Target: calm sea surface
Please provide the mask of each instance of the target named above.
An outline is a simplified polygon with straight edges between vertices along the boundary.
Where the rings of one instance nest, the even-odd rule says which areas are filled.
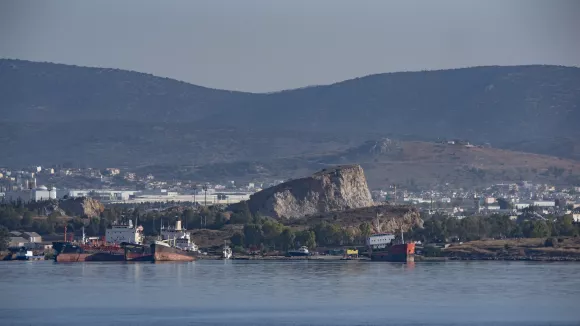
[[[326,262],[301,261],[291,262],[250,261],[200,261],[192,263],[56,263],[48,262],[0,262],[0,325],[262,325],[580,325],[580,263],[478,262],[417,263],[413,265],[388,263]]]

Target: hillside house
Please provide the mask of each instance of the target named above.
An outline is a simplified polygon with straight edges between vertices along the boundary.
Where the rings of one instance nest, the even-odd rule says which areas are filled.
[[[29,241],[21,237],[10,237],[9,243],[9,247],[23,247]]]
[[[575,208],[577,209],[573,210],[572,215],[574,222],[580,222],[580,208]]]
[[[21,236],[22,237],[28,240],[28,242],[35,243],[40,243],[42,242],[42,238],[38,233],[34,232],[23,232]]]

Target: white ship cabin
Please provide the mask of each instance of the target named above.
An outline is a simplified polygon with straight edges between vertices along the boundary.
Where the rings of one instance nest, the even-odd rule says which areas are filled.
[[[136,228],[133,225],[131,220],[129,220],[128,224],[120,224],[116,222],[113,223],[112,227],[107,229],[105,239],[107,243],[119,244],[124,242],[128,243],[139,244],[143,244],[143,228],[144,227],[140,226]]]
[[[366,242],[368,247],[369,246],[375,248],[379,248],[384,247],[394,241],[395,237],[395,235],[390,233],[383,233],[381,234],[375,234],[368,237]]]
[[[191,233],[183,229],[182,228],[180,219],[176,223],[175,227],[161,228],[161,235],[163,240],[168,242],[175,247],[183,250],[192,251],[198,251],[198,247],[191,239]]]

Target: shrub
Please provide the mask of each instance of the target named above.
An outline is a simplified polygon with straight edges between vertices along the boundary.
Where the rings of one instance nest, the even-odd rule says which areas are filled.
[[[423,255],[426,257],[440,257],[441,255],[441,249],[437,247],[433,246],[425,246],[423,249]]]
[[[552,238],[547,238],[544,243],[544,246],[547,247],[555,247],[557,242],[556,243],[556,239]]]

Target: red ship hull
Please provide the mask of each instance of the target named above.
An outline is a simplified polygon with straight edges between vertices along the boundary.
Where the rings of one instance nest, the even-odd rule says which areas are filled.
[[[389,246],[384,249],[378,250],[373,250],[370,255],[372,261],[377,261],[400,262],[414,262],[415,248],[415,243],[408,243],[406,244],[397,244]]]
[[[53,243],[56,252],[55,261],[58,262],[75,262],[98,261],[124,261],[125,259],[123,250],[119,246],[109,245],[76,245],[68,242],[60,243]]]
[[[55,259],[56,262],[76,262],[99,261],[124,261],[125,259],[123,254],[116,253],[102,252],[95,253],[61,253],[56,256]]]
[[[151,244],[151,253],[153,257],[153,261],[184,261],[188,262],[195,261],[197,256],[196,253],[179,249],[155,244]]]
[[[151,252],[151,249],[149,245],[129,244],[124,243],[120,245],[124,248],[124,255],[126,261],[134,261],[136,262],[141,261],[153,261],[153,256]]]

